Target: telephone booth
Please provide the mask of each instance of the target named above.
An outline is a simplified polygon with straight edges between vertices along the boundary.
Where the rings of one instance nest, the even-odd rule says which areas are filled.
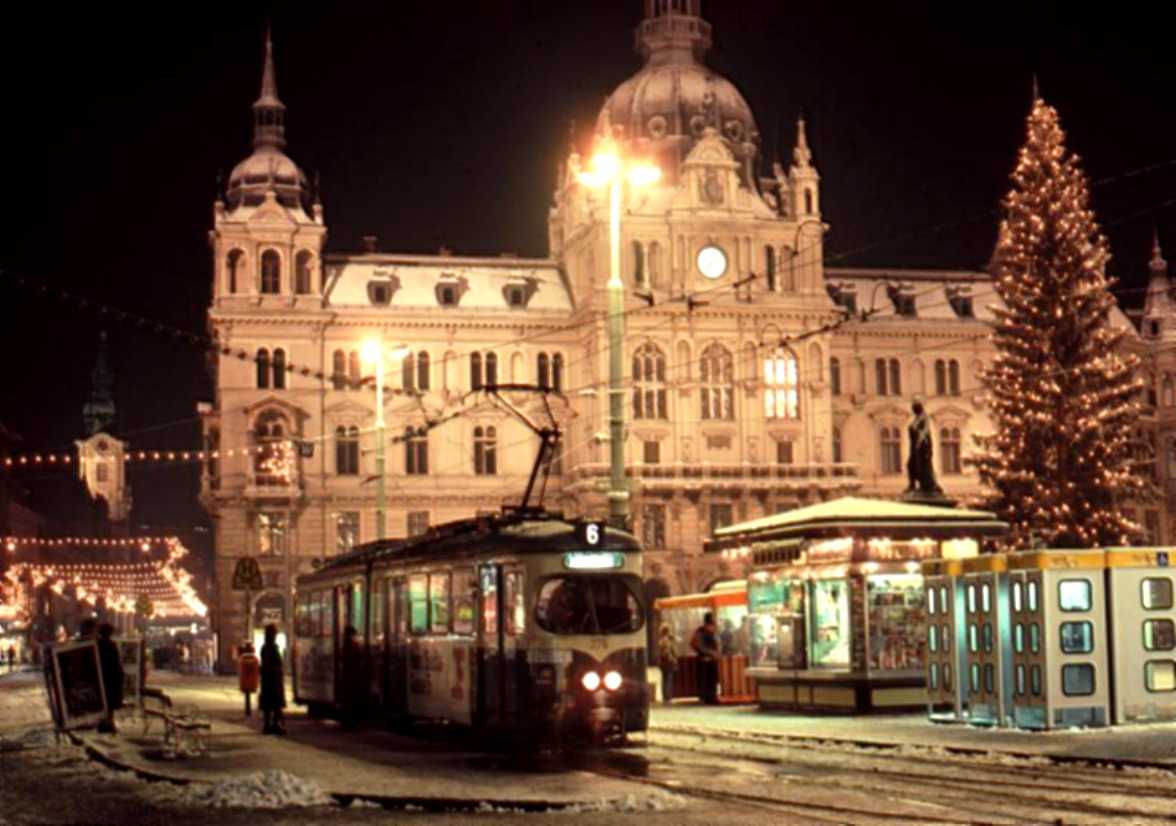
[[[963,560],[963,611],[966,673],[966,690],[968,697],[968,721],[977,725],[1006,725],[1012,713],[1011,649],[1009,626],[1007,555],[990,554]]]
[[[968,714],[967,657],[965,629],[963,564],[961,559],[933,559],[922,562],[927,619],[926,670],[928,716],[931,720],[948,722],[965,720]]]
[[[1106,561],[1110,633],[1113,637],[1112,664],[1115,685],[1113,719],[1117,723],[1171,720],[1176,719],[1176,608],[1173,601],[1176,588],[1176,572],[1170,567],[1176,548],[1108,548],[1106,552]]]
[[[1106,555],[1103,550],[1046,550],[1009,554],[1010,587],[1009,603],[1012,626],[1013,723],[1020,728],[1041,729],[1108,724],[1111,675],[1108,668],[1107,606],[1104,579]]]
[[[717,583],[707,592],[658,599],[654,604],[662,623],[669,626],[674,636],[678,667],[675,677],[674,697],[698,696],[697,659],[689,647],[694,631],[702,624],[705,613],[712,613],[716,621],[721,652],[719,667],[719,700],[724,703],[747,703],[755,700],[754,685],[747,673],[749,655],[753,633],[748,610],[746,582],[742,579]]]

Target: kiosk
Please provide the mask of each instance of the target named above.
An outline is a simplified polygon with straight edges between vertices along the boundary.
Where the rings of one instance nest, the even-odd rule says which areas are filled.
[[[1110,629],[1115,629],[1111,648],[1114,683],[1114,722],[1121,723],[1168,720],[1176,719],[1176,606],[1174,599],[1176,575],[1171,566],[1176,548],[1108,548],[1106,552],[1107,590]]]
[[[963,568],[966,681],[969,700],[969,722],[979,725],[1007,725],[1012,715],[1011,637],[1008,598],[1008,560],[1005,554],[992,554],[964,560]]]
[[[705,546],[706,551],[753,562],[748,584],[748,603],[752,616],[752,676],[761,707],[856,712],[878,709],[925,709],[927,702],[925,659],[927,639],[922,567],[923,560],[976,556],[984,540],[1004,536],[1008,526],[988,512],[888,501],[847,497],[723,528]]]
[[[969,703],[965,628],[963,559],[935,559],[923,561],[922,568],[927,607],[927,665],[928,717],[934,721],[955,722],[966,720],[969,712]]]

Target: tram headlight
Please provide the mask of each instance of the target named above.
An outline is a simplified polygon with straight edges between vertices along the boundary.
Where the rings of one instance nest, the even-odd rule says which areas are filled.
[[[589,671],[582,676],[581,681],[583,687],[589,691],[595,691],[601,686],[601,679],[598,673],[594,671]]]
[[[603,681],[605,688],[611,691],[616,691],[622,686],[622,676],[616,671],[610,671],[604,676]]]

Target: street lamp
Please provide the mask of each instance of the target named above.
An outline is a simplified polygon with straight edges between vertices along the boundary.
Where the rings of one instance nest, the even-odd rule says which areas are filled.
[[[384,389],[384,356],[387,355],[395,360],[401,360],[409,354],[409,347],[401,345],[386,353],[381,338],[365,340],[360,351],[365,361],[375,366],[376,405],[376,427],[377,439],[376,452],[377,504],[376,539],[384,539],[386,534],[385,446]]]
[[[635,188],[650,185],[660,180],[661,170],[656,166],[636,160],[627,161],[621,157],[613,140],[606,138],[590,161],[590,169],[577,175],[580,182],[592,187],[607,186],[609,190],[609,214],[610,272],[607,284],[609,297],[609,373],[610,453],[609,524],[618,529],[628,529],[629,506],[624,464],[623,424],[624,392],[622,387],[624,324],[624,296],[620,270],[620,211],[622,186],[626,180]]]

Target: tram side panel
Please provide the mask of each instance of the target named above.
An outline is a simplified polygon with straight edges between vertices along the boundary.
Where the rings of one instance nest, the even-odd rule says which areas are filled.
[[[301,591],[297,596],[295,634],[293,649],[294,700],[301,704],[333,705],[336,701],[335,686],[334,602],[332,588],[318,586]]]

